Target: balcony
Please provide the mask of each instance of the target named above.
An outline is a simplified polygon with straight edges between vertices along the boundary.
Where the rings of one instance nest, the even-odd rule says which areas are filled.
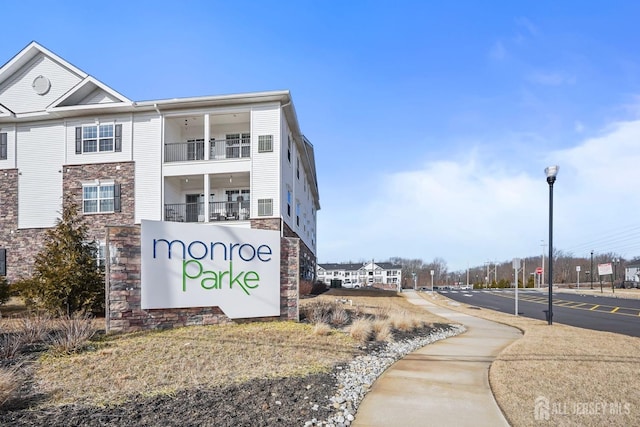
[[[165,221],[176,222],[188,222],[192,223],[203,222],[236,221],[244,221],[249,219],[250,206],[250,202],[248,201],[223,202],[209,202],[209,219],[205,221],[204,202],[194,203],[189,203],[165,204],[164,215]]]
[[[247,134],[242,134],[242,137],[230,139],[216,140],[211,140],[209,150],[208,160],[222,160],[246,158],[250,158],[250,143],[251,137]],[[193,141],[166,143],[164,147],[165,151],[164,156],[165,162],[177,162],[198,161],[205,160],[205,153],[206,147],[203,139],[191,140]]]

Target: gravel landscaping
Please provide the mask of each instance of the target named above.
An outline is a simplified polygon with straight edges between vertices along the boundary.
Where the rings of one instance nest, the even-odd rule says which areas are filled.
[[[116,406],[102,407],[73,405],[55,406],[38,406],[36,410],[29,408],[38,402],[39,396],[33,392],[31,401],[10,401],[0,413],[0,425],[23,426],[105,426],[124,425],[147,426],[183,426],[187,425],[214,426],[349,426],[357,411],[358,405],[378,376],[394,362],[414,350],[435,341],[456,335],[465,331],[461,326],[437,325],[432,328],[425,328],[404,336],[395,334],[396,341],[386,344],[374,343],[362,348],[365,353],[348,364],[335,366],[331,372],[298,377],[254,380],[240,384],[210,389],[199,389],[184,390],[168,395],[141,397]]]

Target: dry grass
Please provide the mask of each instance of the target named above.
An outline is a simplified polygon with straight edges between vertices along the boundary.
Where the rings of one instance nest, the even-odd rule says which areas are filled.
[[[373,323],[370,319],[364,318],[358,318],[350,325],[349,329],[349,333],[352,338],[357,341],[362,343],[370,340],[373,336]]]
[[[360,351],[358,344],[346,331],[341,331],[353,318],[373,319],[375,315],[392,317],[394,312],[403,311],[425,324],[449,322],[414,306],[392,292],[357,290],[344,295],[337,291],[301,302],[302,309],[321,322],[308,324],[289,322],[260,322],[207,327],[195,326],[170,330],[101,337],[89,342],[93,349],[85,352],[60,356],[49,352],[43,354],[33,366],[33,383],[38,385],[38,392],[49,397],[42,405],[69,403],[97,405],[111,405],[142,395],[172,394],[183,389],[221,386],[249,381],[258,378],[276,378],[330,371],[335,364],[351,361]],[[49,323],[49,331],[62,328],[59,320],[34,319],[30,320],[6,319],[0,321],[2,331],[22,332],[26,326],[37,336],[42,324]],[[384,327],[379,327],[379,339],[388,339]],[[336,327],[330,328],[329,321]]]
[[[318,322],[314,324],[313,330],[313,334],[316,335],[324,336],[329,335],[333,332],[333,330],[331,326],[325,323],[319,322]]]
[[[390,324],[387,320],[377,319],[371,323],[374,341],[389,342],[393,340],[393,336]]]
[[[512,426],[542,425],[625,426],[640,425],[640,390],[637,385],[640,375],[640,338],[584,329],[557,324],[550,326],[545,322],[482,309],[473,309],[465,304],[455,305],[441,295],[431,301],[458,311],[517,327],[524,332],[524,336],[503,351],[492,364],[490,370],[490,383],[496,399]],[[534,403],[537,397],[549,398],[551,415],[548,421],[534,420]],[[578,414],[581,409],[586,409],[586,414]]]
[[[65,357],[43,357],[37,372],[37,380],[56,403],[82,403],[103,404],[120,402],[137,394],[148,395],[171,393],[181,389],[239,383],[257,378],[294,376],[329,370],[335,363],[352,360],[354,352],[354,342],[344,335],[316,335],[312,333],[313,326],[288,322],[267,322],[205,327],[196,326],[165,331],[108,337],[98,344],[96,351]]]
[[[20,384],[19,373],[19,366],[14,366],[10,367],[4,367],[0,368],[0,407],[13,396]]]
[[[68,354],[80,351],[84,349],[90,339],[94,336],[97,331],[94,326],[91,316],[84,314],[76,314],[69,316],[64,316],[58,319],[56,323],[57,327],[53,334],[51,345],[53,352],[59,354]]]

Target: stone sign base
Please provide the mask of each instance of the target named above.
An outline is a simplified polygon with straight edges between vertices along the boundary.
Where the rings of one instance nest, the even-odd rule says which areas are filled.
[[[140,226],[106,226],[106,259],[105,282],[106,312],[106,332],[129,332],[154,329],[167,329],[181,326],[223,324],[233,322],[217,307],[200,307],[176,309],[159,309],[145,310],[141,309],[141,261]],[[300,239],[291,237],[281,237],[280,290],[280,316],[268,319],[299,320],[300,255],[301,249]],[[264,318],[253,318],[249,320],[264,320]]]

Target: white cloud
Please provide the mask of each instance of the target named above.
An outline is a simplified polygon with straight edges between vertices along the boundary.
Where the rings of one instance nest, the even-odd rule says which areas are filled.
[[[593,238],[604,224],[612,225],[639,221],[640,200],[634,192],[640,177],[640,152],[637,148],[640,137],[640,120],[614,124],[598,136],[587,139],[577,146],[545,154],[532,149],[534,174],[522,171],[514,171],[509,159],[497,153],[491,158],[480,150],[472,150],[459,158],[429,161],[422,168],[386,174],[376,183],[370,183],[371,192],[357,195],[361,201],[350,216],[321,212],[321,216],[335,217],[320,225],[319,241],[334,237],[330,255],[322,250],[328,246],[321,244],[320,261],[341,261],[398,256],[431,260],[436,257],[443,257],[452,269],[464,269],[466,265],[477,266],[488,260],[506,261],[513,258],[536,255],[540,250],[540,241],[548,237],[548,186],[545,181],[544,167],[555,163],[561,166],[555,187],[554,246],[559,250],[570,251]],[[346,211],[337,207],[324,206],[326,210]],[[640,254],[640,241],[637,250],[629,256]]]

